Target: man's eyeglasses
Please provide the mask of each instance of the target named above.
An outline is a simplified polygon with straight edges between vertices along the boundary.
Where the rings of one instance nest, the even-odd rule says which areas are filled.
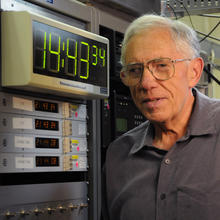
[[[174,64],[178,62],[186,61],[190,61],[192,59],[179,59],[173,60],[169,58],[157,58],[159,59],[154,59],[149,61],[145,63],[132,63],[127,65],[122,68],[121,74],[121,78],[123,82],[126,86],[134,86],[138,84],[141,81],[145,66],[157,80],[167,80],[171,78],[172,78],[175,73],[175,69]]]

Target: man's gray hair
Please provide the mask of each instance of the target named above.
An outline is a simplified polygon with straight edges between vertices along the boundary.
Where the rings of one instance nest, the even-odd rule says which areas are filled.
[[[121,60],[122,65],[125,65],[125,54],[127,45],[130,39],[135,35],[139,33],[144,30],[149,30],[155,28],[165,28],[169,30],[178,50],[187,54],[188,56],[189,52],[192,57],[192,58],[199,57],[200,51],[200,47],[198,39],[195,31],[191,28],[185,24],[179,21],[157,15],[150,14],[148,15],[144,15],[138,18],[131,23],[128,27],[125,33],[125,35],[122,43]]]

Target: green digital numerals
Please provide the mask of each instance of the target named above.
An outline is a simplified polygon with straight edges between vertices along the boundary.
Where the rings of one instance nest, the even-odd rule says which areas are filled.
[[[87,79],[88,79],[89,75],[89,55],[90,49],[89,44],[85,42],[81,42],[80,45],[81,56],[79,60],[79,64],[81,68],[80,74],[80,78]],[[84,64],[84,69],[83,67]],[[84,50],[83,48],[84,46]],[[85,71],[82,71],[83,70]]]
[[[63,37],[56,33],[44,31],[37,29],[34,34],[40,39],[35,47],[35,56],[37,61],[35,64],[36,67],[40,69],[46,69],[53,73],[63,73],[73,77],[77,76],[82,79],[88,79],[90,75],[90,68],[102,67],[106,67],[106,51],[105,49],[94,44],[94,45],[85,41],[77,41],[76,39],[69,37]]]
[[[77,42],[76,40],[67,38],[67,48],[66,65],[66,73],[70,75],[73,74],[73,76],[76,76],[77,72],[77,50],[78,52],[77,47]],[[72,66],[70,63],[71,68],[69,67],[69,62],[71,62],[72,60]],[[71,53],[72,51],[72,55]],[[72,69],[72,72],[71,70]]]
[[[49,36],[49,51],[48,55],[49,67],[52,72],[59,72],[60,70],[60,50],[61,38],[58,34],[52,33],[50,33]],[[52,50],[52,42],[58,42],[55,44],[53,44],[54,48]],[[44,42],[44,46],[46,43],[47,42]],[[55,62],[52,61],[55,60]]]

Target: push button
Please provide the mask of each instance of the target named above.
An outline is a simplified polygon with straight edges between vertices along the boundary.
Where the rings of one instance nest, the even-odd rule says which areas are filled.
[[[165,164],[167,164],[167,165],[171,164],[171,160],[168,158],[166,159],[165,160]]]
[[[166,194],[164,193],[163,192],[160,196],[161,201],[162,200],[166,199]]]

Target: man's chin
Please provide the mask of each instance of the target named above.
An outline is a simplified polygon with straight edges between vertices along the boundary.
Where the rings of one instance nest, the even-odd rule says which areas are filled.
[[[144,114],[147,119],[153,122],[158,123],[165,123],[167,119],[166,114],[165,116],[164,112],[152,112],[149,114]]]

